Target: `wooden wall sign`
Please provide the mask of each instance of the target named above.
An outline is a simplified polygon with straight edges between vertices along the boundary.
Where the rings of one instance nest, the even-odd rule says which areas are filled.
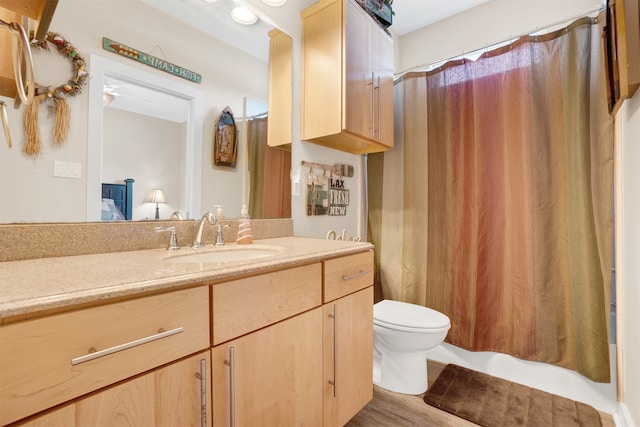
[[[104,37],[103,38],[103,48],[106,50],[128,58],[139,62],[157,69],[185,79],[197,83],[201,83],[202,78],[200,74],[194,72],[168,62],[164,60],[142,52]]]
[[[237,150],[237,139],[236,124],[230,107],[226,107],[218,116],[214,130],[214,137],[213,158],[215,166],[225,166],[235,168],[236,164]]]
[[[328,215],[333,216],[343,216],[347,214],[347,207],[349,204],[349,190],[345,188],[345,183],[344,179],[338,178],[331,178],[329,181],[330,186],[329,191],[329,204]]]

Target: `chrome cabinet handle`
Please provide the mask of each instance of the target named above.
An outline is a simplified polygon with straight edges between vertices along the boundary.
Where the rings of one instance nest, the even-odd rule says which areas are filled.
[[[375,138],[375,107],[374,109],[375,97],[374,72],[372,72],[371,75],[371,87],[372,85],[371,92],[371,119],[372,117],[371,124],[371,136],[374,140]]]
[[[378,140],[380,141],[382,140],[381,127],[381,112],[380,108],[381,104],[381,95],[380,80],[380,76],[378,76],[377,79],[377,99],[378,127]],[[375,131],[374,133],[374,140],[375,138]]]
[[[184,327],[179,327],[168,331],[161,330],[160,328],[159,333],[112,347],[104,349],[105,350],[95,351],[89,350],[89,354],[72,359],[70,364],[75,365],[83,363],[105,356],[138,346],[148,343],[174,335],[184,332]]]
[[[357,273],[356,273],[349,275],[343,275],[342,278],[344,281],[348,281],[368,274],[371,273],[371,270],[368,270],[364,271],[360,271]]]
[[[333,386],[333,397],[336,398],[336,385],[337,381],[336,377],[337,369],[337,324],[336,304],[333,305],[333,313],[327,316],[333,319],[333,343],[334,347],[333,358],[333,380],[334,381],[330,380],[327,382]]]
[[[235,427],[235,385],[234,364],[235,348],[230,346],[229,351],[229,361],[225,360],[224,363],[229,366],[230,372],[229,378],[230,378],[229,392],[230,394],[229,402],[230,406],[230,427]]]
[[[207,393],[206,370],[206,359],[201,359],[200,364],[201,393],[201,427],[206,427],[207,425],[206,417],[207,403]]]

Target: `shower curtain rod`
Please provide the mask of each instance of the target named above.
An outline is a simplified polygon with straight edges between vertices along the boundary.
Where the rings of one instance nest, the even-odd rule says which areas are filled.
[[[244,117],[237,118],[237,120],[249,120],[257,118],[262,118],[260,117],[268,116],[268,111],[265,111],[265,112]]]
[[[501,41],[492,43],[484,47],[475,49],[455,55],[452,55],[444,59],[429,63],[424,63],[394,74],[393,78],[396,80],[411,72],[429,71],[430,68],[435,68],[436,64],[442,64],[469,55],[483,52],[507,44],[524,36],[531,35],[543,31],[548,31],[554,27],[565,26],[577,19],[584,17],[595,17],[597,22],[597,15],[606,8],[603,6],[585,13],[561,20],[547,25],[546,28],[541,29],[537,29],[522,33],[514,37]]]

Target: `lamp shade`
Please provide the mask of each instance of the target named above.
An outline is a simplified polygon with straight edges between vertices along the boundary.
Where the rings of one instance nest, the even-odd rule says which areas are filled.
[[[165,203],[165,198],[163,193],[161,189],[153,189],[149,201],[151,203]]]

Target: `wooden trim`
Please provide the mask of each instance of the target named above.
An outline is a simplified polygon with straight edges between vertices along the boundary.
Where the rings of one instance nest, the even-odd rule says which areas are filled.
[[[640,16],[638,0],[610,0],[607,8],[604,46],[606,54],[610,112],[612,115],[616,113],[625,99],[632,97],[640,85]]]

